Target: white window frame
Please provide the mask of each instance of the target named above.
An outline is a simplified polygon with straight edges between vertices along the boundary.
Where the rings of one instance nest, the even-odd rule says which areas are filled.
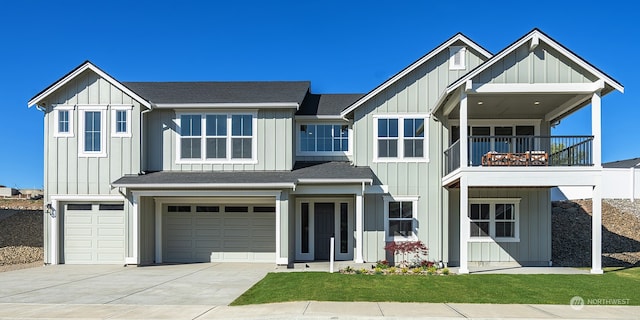
[[[107,105],[78,105],[79,116],[78,137],[78,157],[107,157],[107,146],[106,142],[107,140],[106,117]],[[84,151],[85,133],[85,112],[100,112],[100,152],[90,151]]]
[[[419,196],[384,196],[384,226],[385,238],[387,242],[394,241],[417,241],[418,239],[417,233],[419,225],[417,219],[417,214],[419,209],[418,204]],[[389,214],[389,202],[412,202],[412,235],[407,237],[403,236],[389,236],[389,220],[398,220],[396,219],[390,219]]]
[[[257,115],[257,111],[244,111],[240,112],[226,111],[215,112],[189,111],[176,112],[175,124],[176,124],[175,136],[176,152],[176,164],[223,164],[228,163],[233,164],[237,163],[246,164],[257,164],[257,145],[258,141],[257,136],[258,126]],[[218,158],[206,159],[206,115],[226,115],[227,119],[226,151],[226,158]],[[201,115],[201,157],[198,159],[181,159],[181,126],[180,122],[183,115]],[[252,158],[232,158],[232,128],[232,115],[248,115],[252,116]]]
[[[296,155],[301,156],[348,156],[352,155],[353,143],[353,129],[351,124],[342,122],[301,122],[296,125],[297,130],[296,131]],[[340,126],[347,126],[348,136],[348,151],[302,151],[301,144],[301,140],[299,134],[303,125],[312,125],[319,126],[317,125]]]
[[[489,236],[483,237],[469,237],[469,242],[520,242],[519,224],[520,220],[520,204],[521,198],[469,198],[469,205],[467,209],[467,215],[469,222],[468,228],[470,228],[471,218],[470,220],[471,204],[490,204]],[[495,237],[495,230],[496,223],[495,214],[495,204],[513,204],[515,212],[514,211],[515,224],[514,237]]]
[[[453,46],[449,47],[449,69],[452,70],[462,70],[466,69],[466,47],[460,46]],[[456,63],[456,56],[459,56],[459,63]]]
[[[74,120],[73,122],[74,117],[75,105],[57,105],[53,107],[54,123],[54,132],[53,137],[74,137]],[[68,132],[59,132],[59,112],[66,111],[68,114]]]
[[[429,120],[430,118],[428,114],[401,114],[397,115],[373,115],[373,162],[429,162],[429,135],[428,137],[429,129]],[[378,119],[398,119],[398,157],[378,157]],[[422,157],[404,157],[404,119],[424,119],[423,155]]]
[[[131,137],[131,117],[133,106],[131,105],[110,105],[111,111],[111,137]],[[117,111],[126,111],[126,132],[117,132]]]

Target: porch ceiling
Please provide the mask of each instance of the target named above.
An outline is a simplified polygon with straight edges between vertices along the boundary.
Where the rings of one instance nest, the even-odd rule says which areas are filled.
[[[556,109],[560,110],[577,101],[584,101],[590,98],[590,95],[580,94],[504,94],[500,95],[492,94],[468,94],[468,117],[471,119],[545,119],[546,115],[551,113],[555,113]],[[449,119],[459,119],[459,102],[449,115]]]

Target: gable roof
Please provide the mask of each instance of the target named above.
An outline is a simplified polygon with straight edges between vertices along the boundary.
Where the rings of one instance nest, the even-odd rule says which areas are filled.
[[[166,106],[175,107],[179,105],[202,104],[212,105],[219,104],[250,104],[255,105],[259,104],[290,105],[297,108],[301,105],[310,87],[310,82],[306,81],[276,81],[268,82],[263,82],[123,82],[126,86],[158,107]]]
[[[308,94],[295,116],[333,116],[340,117],[341,111],[365,95],[363,94]]]
[[[601,165],[605,168],[640,168],[640,158],[631,158],[633,159],[628,159],[604,163]]]
[[[31,107],[39,103],[51,94],[72,80],[78,75],[87,70],[90,70],[97,74],[111,84],[148,108],[151,108],[151,104],[146,100],[131,90],[88,60],[87,60],[81,64],[52,84],[31,98],[28,103],[28,107]]]
[[[449,94],[468,81],[493,65],[518,48],[530,41],[536,43],[540,41],[544,42],[581,67],[604,81],[613,88],[624,93],[624,87],[618,82],[591,64],[574,53],[535,27],[534,29],[480,65],[447,87],[445,94]]]
[[[462,41],[470,47],[487,58],[491,58],[492,54],[488,51],[461,33],[458,33],[450,38],[399,72],[384,82],[343,110],[340,114],[343,117],[355,110],[355,109],[387,88],[405,76],[425,63],[432,58],[458,41]]]

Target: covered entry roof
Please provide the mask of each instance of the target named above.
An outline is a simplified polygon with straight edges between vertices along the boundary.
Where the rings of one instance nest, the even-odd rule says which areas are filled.
[[[300,183],[333,183],[337,184],[352,183],[360,183],[373,184],[375,176],[370,167],[356,167],[347,162],[297,162],[293,170],[289,171],[253,171],[229,172],[213,171],[195,172],[161,171],[135,175],[125,175],[112,183],[112,187],[121,187],[138,189],[143,188],[163,189],[178,188],[293,188]]]

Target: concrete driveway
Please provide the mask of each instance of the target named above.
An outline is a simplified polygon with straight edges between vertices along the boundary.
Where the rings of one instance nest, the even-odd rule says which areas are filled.
[[[197,305],[216,306],[227,305],[260,280],[269,272],[275,269],[275,264],[235,263],[204,263],[200,264],[167,265],[140,267],[134,267],[91,265],[62,265],[41,267],[0,273],[0,303],[21,304],[93,304],[144,305]]]

